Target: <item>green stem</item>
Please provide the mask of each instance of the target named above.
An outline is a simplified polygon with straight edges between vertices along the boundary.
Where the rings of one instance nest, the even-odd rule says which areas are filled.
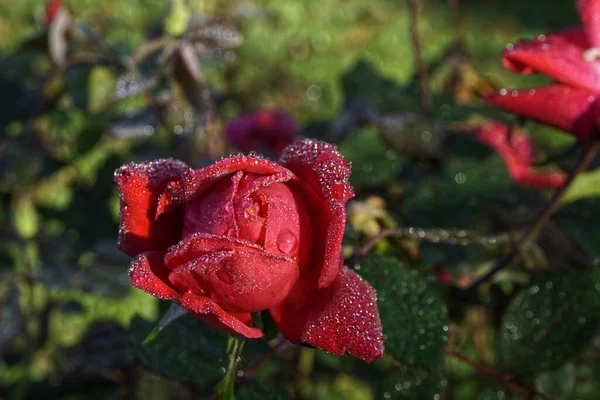
[[[222,380],[216,385],[215,390],[217,400],[235,400],[234,390],[235,392],[235,382],[237,375],[237,366],[242,353],[245,341],[243,339],[236,337],[230,337],[228,341],[227,352],[229,356],[229,363],[227,371]]]

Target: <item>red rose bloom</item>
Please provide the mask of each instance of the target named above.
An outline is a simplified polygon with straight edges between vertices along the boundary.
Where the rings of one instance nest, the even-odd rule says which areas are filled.
[[[251,313],[268,309],[282,333],[292,342],[309,344],[335,354],[347,353],[369,362],[383,354],[382,330],[376,304],[376,292],[352,270],[343,266],[341,246],[345,223],[345,202],[354,194],[348,182],[351,167],[330,144],[313,140],[297,141],[285,149],[279,163],[258,157],[232,156],[200,170],[193,170],[181,162],[169,159],[122,166],[114,173],[121,199],[119,249],[134,257],[129,274],[133,285],[157,297],[175,302],[206,323],[218,329],[250,338],[262,337],[262,332],[251,325]]]
[[[243,115],[230,121],[226,128],[226,132],[229,143],[241,151],[245,152],[267,150],[273,154],[280,155],[284,148],[289,145],[297,139],[299,133],[299,129],[295,121],[283,113],[279,112],[262,110],[251,114]]]
[[[485,102],[516,114],[570,133],[580,140],[587,140],[592,136],[592,132],[600,121],[597,110],[599,104],[597,100],[600,96],[600,0],[579,0],[576,5],[584,25],[545,35],[540,35],[536,40],[524,41],[506,47],[503,56],[503,62],[506,67],[516,72],[527,74],[537,72],[545,74],[557,81],[557,83],[542,87],[519,90],[504,90],[485,98]]]
[[[513,129],[510,139],[508,138],[509,128],[505,125],[498,123],[494,123],[485,125],[479,128],[475,134],[476,139],[491,147],[501,156],[505,163],[509,175],[514,182],[521,186],[529,186],[537,189],[554,188],[560,186],[565,182],[567,175],[563,172],[558,170],[548,171],[539,171],[533,168],[532,164],[534,152],[533,143],[523,131],[519,130]]]

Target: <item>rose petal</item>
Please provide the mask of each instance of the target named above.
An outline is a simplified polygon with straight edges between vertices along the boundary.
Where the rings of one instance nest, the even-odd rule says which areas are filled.
[[[218,161],[211,165],[199,170],[189,170],[183,177],[182,184],[176,183],[168,186],[164,194],[160,200],[159,215],[170,210],[179,205],[185,202],[189,202],[197,198],[207,191],[210,187],[227,176],[239,171],[261,175],[281,174],[285,174],[290,171],[278,164],[267,159],[255,156],[235,155]]]
[[[165,253],[157,251],[140,254],[132,262],[129,271],[129,277],[132,285],[148,293],[161,299],[172,300],[178,296],[177,291],[170,286],[168,278],[170,271],[165,267],[163,262]]]
[[[586,42],[581,29],[572,28],[567,30],[547,35],[541,35],[538,39],[520,42],[514,45],[510,45],[503,53],[503,62],[506,67],[516,72],[525,73],[539,72],[547,75],[562,83],[589,90],[600,90],[600,64],[593,61],[586,61],[583,54],[590,46],[581,47]]]
[[[217,237],[198,234],[184,240],[187,251],[178,257],[173,254],[179,250],[170,251],[167,257],[169,265],[173,266],[175,261],[188,260],[174,268],[169,277],[170,281],[182,291],[189,291],[209,296],[227,311],[242,312],[254,312],[264,310],[282,301],[287,295],[299,276],[297,264],[290,258],[269,253],[238,241],[227,241]]]
[[[493,148],[503,159],[509,175],[513,181],[519,185],[531,187],[538,189],[554,188],[562,185],[568,176],[561,171],[538,171],[532,166],[533,156],[533,144],[530,138],[522,131],[517,129],[513,129],[511,134],[510,143],[508,138],[509,128],[508,126],[498,123],[483,125],[474,135],[477,139]]]
[[[588,140],[591,134],[593,123],[589,110],[592,104],[599,95],[588,90],[569,87],[564,85],[557,84],[538,88],[509,91],[504,94],[498,93],[487,96],[483,99],[489,104],[507,111],[559,129],[572,134],[580,140]]]
[[[600,47],[600,1],[596,0],[577,0],[577,8],[589,40],[594,47]]]
[[[233,202],[243,175],[243,171],[239,171],[232,175],[230,179],[224,179],[214,185],[212,189],[194,201],[185,204],[184,223],[182,238],[197,232],[209,234],[229,236],[236,236],[238,229],[237,223],[234,217]]]
[[[248,338],[257,338],[262,337],[262,333],[260,329],[254,328],[250,326],[251,322],[251,317],[249,313],[229,313],[225,311],[216,303],[208,298],[196,295],[192,293],[186,293],[179,299],[179,304],[197,318],[209,325],[215,328],[225,332],[242,335]]]
[[[378,311],[375,290],[351,269],[344,267],[340,272],[337,279],[329,287],[304,294],[304,302],[299,302],[296,293],[281,304],[271,309],[271,313],[277,325],[286,338],[295,343],[304,343],[338,355],[347,353],[368,362],[383,355],[384,351],[382,328]],[[301,281],[293,292],[302,292],[306,289]]]
[[[313,258],[312,265],[318,266],[319,277],[318,282],[319,287],[325,287],[333,282],[338,276],[340,265],[339,260],[341,249],[341,244],[345,226],[345,202],[354,195],[348,180],[351,172],[349,164],[337,150],[330,144],[316,140],[309,139],[298,141],[284,149],[281,159],[281,163],[292,171],[299,179],[299,186],[311,211],[312,221],[318,221],[318,226],[313,225]]]
[[[183,223],[182,209],[176,210],[174,207],[173,212],[156,217],[158,199],[165,189],[168,183],[179,180],[183,174],[190,171],[187,165],[171,158],[147,162],[126,164],[116,170],[114,176],[118,189],[121,202],[120,211],[119,249],[131,256],[135,256],[146,251],[157,250],[164,250],[179,240]]]

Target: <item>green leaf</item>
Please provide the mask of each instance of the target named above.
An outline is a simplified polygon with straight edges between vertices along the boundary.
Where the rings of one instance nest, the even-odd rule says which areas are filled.
[[[188,314],[177,319],[176,323],[168,324],[154,339],[145,345],[143,343],[156,324],[138,317],[132,320],[130,328],[130,341],[137,357],[146,368],[176,380],[203,383],[213,382],[223,377],[226,371],[227,359],[226,361],[227,335],[205,324]]]
[[[157,325],[148,335],[144,340],[142,344],[146,345],[155,339],[165,327],[177,319],[185,315],[188,312],[177,304],[171,304],[170,308],[167,311],[161,318],[161,319]]]
[[[600,225],[593,223],[589,223],[600,210],[600,199],[592,198],[586,199],[580,199],[563,207],[556,215],[553,220],[572,237],[581,248],[592,258],[600,258]]]
[[[375,398],[380,399],[409,399],[413,400],[426,399],[438,399],[447,386],[447,380],[442,372],[428,372],[419,368],[403,366],[390,371],[387,371],[378,385],[378,392]]]
[[[34,237],[37,233],[40,226],[39,215],[33,202],[31,195],[27,194],[18,197],[14,200],[12,210],[12,222],[15,229],[21,238],[28,239]]]
[[[361,260],[359,273],[373,285],[378,293],[378,306],[383,326],[386,354],[392,355],[400,362],[405,364],[418,365],[434,370],[441,362],[443,347],[447,339],[448,331],[448,321],[446,311],[424,279],[415,272],[406,268],[396,260],[390,257],[372,256]]]
[[[576,375],[577,369],[574,363],[568,363],[557,370],[545,372],[542,373],[536,377],[536,387],[538,391],[554,399],[560,399],[565,398],[572,392],[575,387]]]
[[[370,128],[366,129],[361,129],[350,135],[345,139],[340,147],[340,152],[354,165],[350,179],[353,185],[358,187],[371,186],[375,186],[387,183],[395,179],[397,174],[406,162],[404,158],[396,152],[388,149],[375,128]]]
[[[579,174],[562,198],[560,202],[564,205],[571,203],[582,198],[595,197],[600,196],[600,167],[591,171]]]
[[[501,329],[502,333],[500,345],[502,359],[507,369],[524,373],[535,373],[555,369],[577,355],[589,342],[600,324],[600,272],[596,270],[574,270],[562,269],[550,271],[533,285],[519,292],[509,305],[503,317]]]
[[[267,400],[291,400],[293,397],[282,387],[274,383],[255,380],[248,385],[243,386],[236,392],[236,400],[252,400],[256,399]]]
[[[511,400],[515,399],[515,397],[509,393],[505,392],[504,390],[496,389],[489,389],[479,394],[474,400]]]

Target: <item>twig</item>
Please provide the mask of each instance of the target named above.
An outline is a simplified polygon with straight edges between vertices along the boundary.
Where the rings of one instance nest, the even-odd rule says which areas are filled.
[[[413,54],[416,74],[419,86],[419,104],[425,116],[431,117],[433,112],[432,101],[428,85],[428,80],[427,71],[423,62],[421,45],[418,27],[418,17],[420,6],[420,0],[407,0],[409,11],[409,22]]]
[[[288,347],[290,343],[282,336],[281,336],[275,340],[277,340],[276,344],[266,353],[254,364],[250,368],[244,372],[243,376],[244,380],[251,380],[259,372],[261,368],[277,354],[284,350]]]
[[[560,201],[567,190],[578,175],[585,170],[600,148],[600,141],[593,139],[585,149],[575,168],[562,186],[558,188],[551,199],[535,218],[534,222],[531,226],[521,237],[515,249],[498,260],[490,270],[470,284],[467,290],[472,290],[492,277],[499,271],[507,266],[522,254],[522,249],[526,247],[530,242],[536,238],[539,232],[560,206]]]
[[[480,373],[500,383],[504,387],[506,387],[512,391],[525,398],[528,398],[533,395],[545,400],[553,400],[542,393],[539,392],[534,389],[516,381],[514,375],[507,373],[497,371],[487,364],[472,360],[463,354],[457,352],[449,348],[445,348],[444,353],[449,356],[453,357],[467,364]]]
[[[465,245],[471,243],[476,243],[484,245],[492,245],[506,243],[511,241],[511,235],[507,233],[502,233],[491,236],[482,236],[471,231],[463,230],[456,230],[436,229],[428,230],[419,228],[409,227],[410,228],[390,229],[382,230],[380,233],[363,245],[356,248],[354,252],[355,256],[360,257],[364,256],[381,240],[388,237],[395,237],[403,239],[410,239],[442,244],[452,244]]]

